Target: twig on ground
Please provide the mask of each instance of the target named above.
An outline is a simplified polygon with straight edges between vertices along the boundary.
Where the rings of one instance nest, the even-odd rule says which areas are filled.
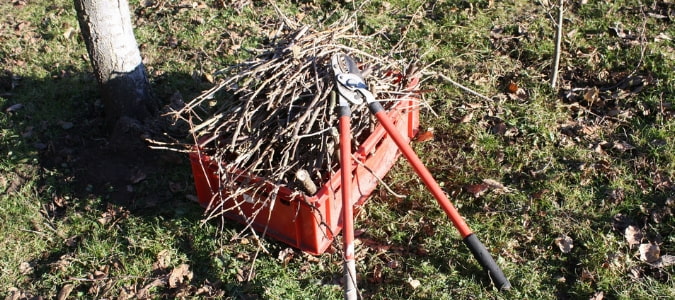
[[[463,90],[471,94],[480,98],[488,101],[492,101],[493,100],[489,98],[465,86],[455,81],[449,77],[441,73],[437,72],[434,72],[430,74],[437,77],[439,77],[444,80],[449,82]]]
[[[646,51],[647,45],[646,30],[647,16],[644,10],[644,7],[640,1],[640,9],[642,17],[642,23],[640,28],[639,41],[641,49],[640,50],[640,57],[638,62],[634,69],[627,77],[631,77],[636,74],[644,62],[644,56]]]
[[[387,184],[380,178],[371,169],[352,154],[352,160],[370,172],[383,187],[392,195],[397,198],[401,198],[402,199],[408,197],[405,195],[399,194],[395,192],[390,188],[388,184]]]
[[[557,29],[555,37],[555,43],[554,58],[553,65],[551,73],[551,88],[556,89],[558,77],[559,61],[560,61],[562,36],[563,30],[562,31],[563,25],[563,19],[564,7],[563,9],[564,0],[559,0],[558,15],[557,24]]]

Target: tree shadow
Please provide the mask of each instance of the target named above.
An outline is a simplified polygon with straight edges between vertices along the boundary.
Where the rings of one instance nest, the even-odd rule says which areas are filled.
[[[16,161],[33,161],[40,170],[38,186],[48,218],[63,218],[67,214],[92,214],[89,210],[93,209],[103,214],[128,213],[150,224],[159,220],[183,219],[175,223],[163,222],[167,231],[175,233],[170,246],[179,250],[190,263],[194,276],[191,282],[197,286],[208,281],[232,296],[240,298],[256,298],[269,284],[269,279],[223,283],[223,269],[229,267],[219,263],[212,245],[206,245],[180,224],[198,224],[202,219],[203,209],[195,202],[186,198],[195,193],[187,155],[170,151],[150,150],[143,138],[168,131],[173,122],[160,114],[155,122],[161,125],[152,132],[138,132],[123,139],[110,139],[96,81],[90,73],[71,71],[57,74],[52,78],[23,78],[5,92],[8,100],[2,111],[19,102],[23,108],[7,113],[13,125],[10,129],[14,132]],[[153,80],[153,88],[163,105],[169,105],[178,91],[186,100],[198,95],[205,87],[194,79],[191,74],[169,73]],[[33,262],[36,267],[31,279],[37,282],[44,280],[46,274],[54,273],[54,267],[78,247],[78,243],[90,236],[80,235],[72,241],[52,248]],[[465,278],[477,277],[485,287],[491,284],[489,279],[474,261],[467,261],[465,267],[458,272]],[[237,232],[244,227],[233,222],[211,225]],[[111,242],[132,248],[131,242],[123,236],[110,236]],[[446,264],[445,258],[440,254],[427,257],[432,263],[441,266]],[[177,291],[166,286],[159,296],[172,297]],[[95,283],[79,285],[76,290],[87,294]],[[372,285],[365,285],[364,293],[376,293],[378,288]],[[59,204],[59,199],[67,198],[83,203]],[[172,270],[155,270],[150,276],[166,275]],[[272,249],[287,247],[273,241]],[[407,250],[414,254],[414,249]]]
[[[197,228],[203,217],[203,208],[189,197],[195,193],[187,154],[149,148],[145,138],[164,133],[174,123],[167,116],[157,115],[151,131],[131,134],[123,139],[112,139],[107,126],[96,80],[91,74],[65,67],[66,71],[44,78],[19,78],[7,71],[0,75],[0,97],[4,98],[1,111],[10,127],[6,129],[9,133],[0,146],[3,153],[9,153],[7,165],[18,167],[8,171],[18,174],[16,183],[4,189],[9,194],[18,191],[21,185],[29,181],[35,182],[43,217],[57,223],[73,213],[90,217],[100,214],[99,226],[116,226],[113,222],[127,214],[138,218],[144,223],[168,225],[165,230],[176,233],[167,247],[175,247],[192,264],[193,278],[190,282],[199,287],[203,282],[220,283],[223,270],[213,259],[214,249],[197,245],[194,234],[179,226],[186,223],[191,228]],[[92,238],[92,234],[84,232],[73,237],[61,236],[66,242],[57,242],[31,262],[33,269],[31,279],[35,284],[58,276],[58,265],[70,254],[75,252],[84,239]],[[206,83],[196,82],[192,75],[183,73],[170,73],[154,80],[153,87],[158,98],[166,105],[172,97],[182,96],[186,99],[191,99],[205,89]],[[110,243],[131,249],[133,245],[124,231],[129,229],[122,226],[118,234],[110,234]],[[79,279],[92,284],[79,284],[76,290],[88,294],[96,278]],[[246,289],[263,290],[265,283],[258,281],[251,287],[240,286],[233,289]],[[209,224],[209,226],[240,230],[239,224]],[[166,285],[160,296],[169,297],[177,292]],[[21,168],[29,168],[36,171],[21,178]],[[169,85],[176,83],[183,88],[179,90]],[[58,278],[62,282],[72,281],[72,278]],[[177,222],[161,222],[161,220],[180,220]],[[162,270],[165,277],[171,269]],[[50,293],[47,289],[36,293]]]

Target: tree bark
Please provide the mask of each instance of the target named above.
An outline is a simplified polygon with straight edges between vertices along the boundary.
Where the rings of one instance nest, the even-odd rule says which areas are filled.
[[[112,129],[115,136],[121,127],[129,129],[129,124],[119,124],[131,121],[142,121],[154,115],[158,109],[158,104],[152,95],[150,86],[134,34],[127,0],[74,0],[80,26],[82,33],[96,77],[101,87],[101,95],[105,109],[106,121],[107,126]]]

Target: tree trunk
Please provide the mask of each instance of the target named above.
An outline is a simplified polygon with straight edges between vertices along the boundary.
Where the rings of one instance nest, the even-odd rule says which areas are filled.
[[[131,126],[136,127],[127,123],[134,120],[136,125],[149,117],[153,116],[158,109],[158,104],[152,95],[140,53],[134,36],[128,4],[128,0],[74,0],[80,26],[82,33],[96,77],[101,87],[101,95],[105,109],[106,121],[107,126],[113,130],[114,135],[119,134],[120,126],[125,130]]]

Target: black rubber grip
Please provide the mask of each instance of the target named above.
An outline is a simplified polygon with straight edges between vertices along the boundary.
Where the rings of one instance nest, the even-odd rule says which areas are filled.
[[[507,290],[511,288],[511,284],[510,283],[485,247],[474,234],[470,234],[463,239],[464,243],[468,246],[473,255],[488,274],[492,281],[499,290]]]
[[[373,115],[384,110],[383,106],[378,102],[372,102],[368,104],[369,109]]]
[[[347,116],[351,116],[351,110],[349,106],[337,106],[336,108],[336,112],[339,118],[340,117]]]

